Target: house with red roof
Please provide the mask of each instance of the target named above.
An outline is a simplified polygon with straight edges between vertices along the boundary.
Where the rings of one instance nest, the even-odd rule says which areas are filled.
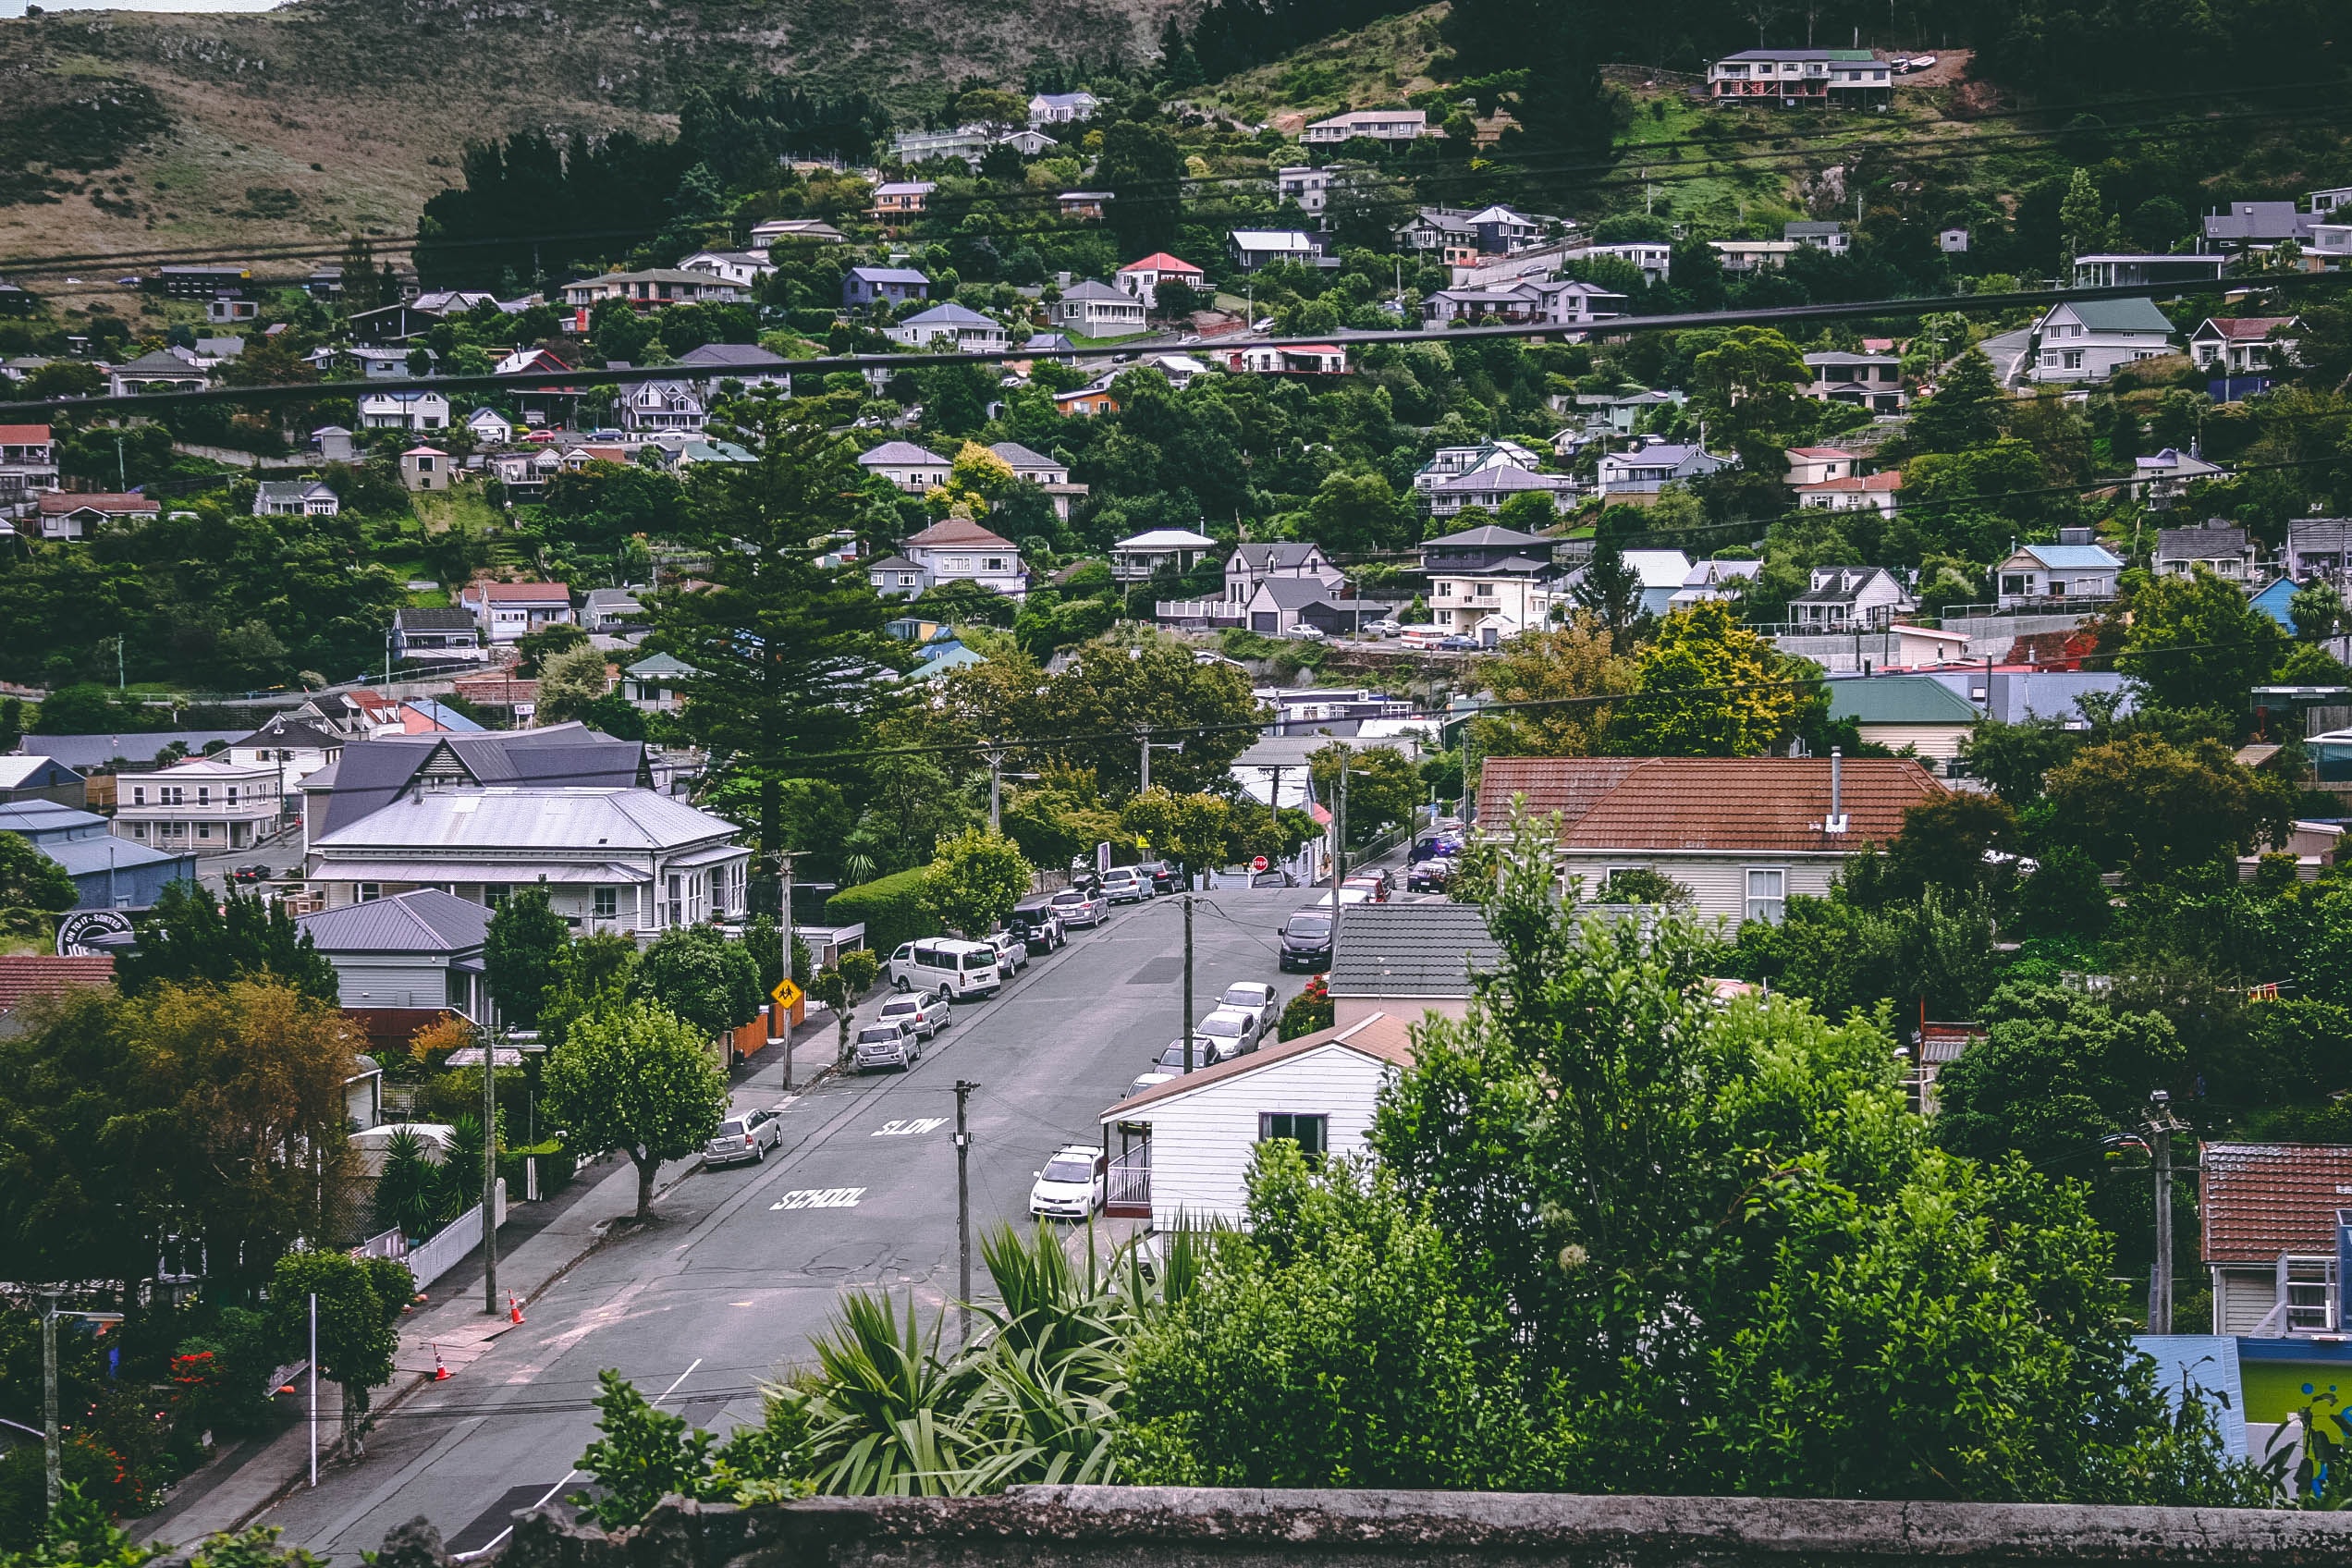
[[[1839,511],[1871,509],[1890,517],[1895,512],[1903,477],[1898,470],[1864,475],[1847,474],[1812,484],[1793,486],[1799,506]]]
[[[2298,315],[2220,318],[2206,318],[2190,336],[2188,342],[2189,354],[2199,368],[2227,375],[2244,375],[2297,364],[2297,347],[2302,324]]]
[[[1115,276],[1118,286],[1127,293],[1141,300],[1148,310],[1158,310],[1157,289],[1162,282],[1178,282],[1195,291],[1204,290],[1206,279],[1202,269],[1163,251],[1151,254],[1121,268]]]
[[[59,483],[59,471],[50,425],[43,424],[0,424],[0,518],[22,512],[38,493],[55,490]]]
[[[952,582],[974,582],[1017,602],[1025,596],[1026,580],[1017,545],[968,518],[949,517],[906,539],[901,547],[901,557],[922,572],[924,589]]]
[[[160,515],[160,502],[142,495],[110,493],[72,493],[53,491],[38,495],[35,507],[41,538],[51,540],[85,539],[108,523],[133,523],[152,521]]]
[[[2212,1333],[2262,1338],[2335,1331],[2341,1322],[2334,1279],[2338,1252],[2339,1211],[2352,1208],[2352,1145],[2204,1143],[2199,1149],[2201,1256],[2211,1279]]]

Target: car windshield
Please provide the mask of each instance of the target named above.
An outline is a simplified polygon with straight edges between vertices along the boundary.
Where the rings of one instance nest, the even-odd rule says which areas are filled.
[[[1213,1015],[1200,1022],[1198,1029],[1202,1035],[1225,1037],[1238,1037],[1244,1028],[1244,1021],[1237,1016],[1224,1015]]]
[[[1326,915],[1299,915],[1292,918],[1285,929],[1285,935],[1293,937],[1321,939],[1330,934],[1330,922]]]
[[[894,1025],[874,1025],[861,1029],[858,1038],[861,1043],[895,1041],[900,1037],[899,1029]]]
[[[1049,1160],[1043,1172],[1043,1179],[1049,1182],[1077,1183],[1089,1182],[1092,1174],[1092,1161],[1082,1157],[1058,1157]]]
[[[881,1011],[884,1017],[892,1017],[912,1014],[919,1011],[922,1005],[920,998],[901,998],[887,1001]]]
[[[1222,1004],[1231,1007],[1252,1008],[1261,1005],[1264,999],[1263,993],[1248,986],[1237,986],[1230,988],[1221,998]]]

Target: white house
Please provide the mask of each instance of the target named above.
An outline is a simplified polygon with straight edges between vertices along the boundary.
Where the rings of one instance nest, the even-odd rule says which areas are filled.
[[[682,684],[699,675],[701,671],[670,655],[658,652],[624,668],[619,690],[625,702],[641,712],[676,713],[683,704]]]
[[[1790,256],[1803,247],[1794,240],[1709,240],[1709,247],[1716,251],[1723,272],[1733,274],[1784,269]]]
[[[2189,484],[2197,482],[2227,478],[2230,472],[2192,453],[2167,447],[2153,454],[2135,457],[2133,476],[2125,486],[2125,493],[2153,509],[2165,509],[2186,497]]]
[[[1157,288],[1163,282],[1178,282],[1196,292],[1205,288],[1205,275],[1201,269],[1166,251],[1153,253],[1120,268],[1116,276],[1117,284],[1122,290],[1142,300],[1148,309],[1158,309]]]
[[[1523,493],[1540,493],[1549,498],[1555,511],[1572,509],[1578,494],[1578,484],[1568,475],[1536,472],[1510,463],[1496,463],[1434,482],[1427,491],[1433,518],[1452,518],[1469,506],[1477,506],[1493,514],[1511,497]]]
[[[512,422],[495,410],[487,407],[474,409],[463,423],[480,447],[494,448],[509,445],[514,441],[515,430]]]
[[[1110,566],[1116,582],[1146,582],[1160,569],[1167,566],[1180,572],[1191,570],[1202,553],[1216,548],[1216,540],[1189,530],[1168,528],[1151,530],[1120,540],[1110,547]]]
[[[678,263],[680,270],[705,272],[748,290],[762,278],[778,270],[768,260],[766,251],[743,251],[702,250],[682,258]]]
[[[1883,568],[1854,566],[1816,567],[1810,570],[1808,590],[1789,599],[1788,620],[1800,631],[1851,631],[1866,627],[1882,628],[1917,608],[1917,601],[1896,578]]]
[[[1339,594],[1345,581],[1342,573],[1317,545],[1311,542],[1273,541],[1240,544],[1224,564],[1225,599],[1232,606],[1245,605],[1259,584],[1271,580],[1292,579],[1314,581],[1326,594]]]
[[[132,494],[44,491],[36,496],[35,504],[39,535],[45,540],[68,540],[88,538],[104,526],[148,522],[160,516],[160,502],[146,496]]]
[[[2188,345],[2191,360],[2201,369],[2220,371],[2223,374],[2248,374],[2297,363],[2297,343],[2301,326],[2300,316],[2206,318],[2189,337]]]
[[[281,790],[288,800],[296,797],[301,780],[337,761],[348,740],[337,735],[287,714],[275,715],[257,730],[230,743],[227,754],[232,765],[257,769],[276,767],[282,776]]]
[[[624,389],[619,401],[622,429],[643,434],[700,434],[707,422],[703,399],[692,386],[683,381],[660,380],[639,383]]]
[[[925,572],[926,588],[959,582],[975,582],[1018,602],[1025,595],[1026,579],[1016,545],[969,519],[949,517],[906,539],[900,554]]]
[[[887,331],[894,340],[916,349],[941,351],[998,352],[1008,348],[1007,331],[999,322],[949,300],[934,306],[893,325]]]
[[[1308,124],[1299,138],[1304,144],[1338,144],[1360,137],[1385,141],[1408,141],[1431,134],[1426,111],[1398,108],[1350,111]]]
[[[1276,170],[1277,201],[1294,204],[1309,216],[1320,218],[1328,204],[1328,193],[1336,178],[1341,173],[1341,166],[1286,165]]]
[[[1874,510],[1891,517],[1897,509],[1902,476],[1896,470],[1866,475],[1848,474],[1813,484],[1793,486],[1799,506],[1838,511]]]
[[[1900,359],[1896,355],[1821,351],[1805,354],[1805,362],[1814,374],[1807,394],[1818,400],[1847,403],[1877,412],[1899,412],[1908,401],[1901,384]]]
[[[1345,1158],[1363,1152],[1381,1092],[1413,1062],[1409,1018],[1403,1013],[1375,1012],[1352,1023],[1261,1046],[1256,1051],[1182,1074],[1121,1101],[1102,1112],[1102,1144],[1110,1166],[1105,1214],[1149,1219],[1162,1231],[1188,1222],[1238,1221],[1245,1217],[1247,1174],[1256,1146],[1275,1140],[1292,1141],[1310,1156]]]
[[[1097,338],[1132,335],[1145,330],[1147,303],[1137,296],[1090,278],[1072,285],[1047,311],[1048,319],[1064,332]]]
[[[1782,239],[1800,245],[1821,250],[1832,255],[1844,256],[1850,251],[1851,238],[1844,224],[1836,221],[1800,221],[1784,223]]]
[[[488,643],[512,643],[524,635],[554,624],[576,624],[568,584],[561,582],[501,582],[479,578],[459,589],[459,606],[473,615]]]
[[[1039,93],[1032,96],[1027,107],[1029,124],[1033,127],[1059,124],[1068,124],[1090,118],[1099,106],[1099,100],[1090,92],[1082,90],[1065,93]]]
[[[2256,578],[2256,560],[2260,545],[2241,527],[2212,518],[2200,526],[2161,530],[2150,570],[2157,575],[2189,576],[2201,568],[2227,580],[2243,582]]]
[[[1072,501],[1088,495],[1089,485],[1071,483],[1069,465],[1015,442],[993,443],[988,450],[1010,465],[1017,481],[1040,487],[1052,500],[1058,520],[1068,521]]]
[[[1708,70],[1709,95],[1716,102],[1770,101],[1784,106],[1862,107],[1892,101],[1892,65],[1867,49],[1764,47],[1736,52],[1711,62]]]
[[[437,391],[362,391],[358,399],[358,409],[363,429],[398,429],[417,432],[446,430],[449,426],[450,406],[447,396]]]
[[[1541,465],[1536,452],[1518,443],[1505,439],[1472,446],[1440,447],[1434,451],[1430,459],[1415,472],[1411,484],[1414,490],[1426,496],[1441,483],[1476,470],[1499,467],[1513,467],[1532,472]]]
[[[337,493],[323,483],[314,480],[259,481],[251,510],[254,516],[304,516],[333,517],[339,513],[340,500]]]
[[[2174,352],[2171,323],[2150,299],[2139,298],[2063,302],[2051,308],[2034,327],[2038,349],[2028,374],[2031,380],[2043,385],[2106,381],[2120,365]]]
[[[1511,283],[1437,290],[1423,300],[1422,312],[1425,325],[1437,326],[1458,321],[1574,325],[1623,316],[1626,296],[1576,280],[1523,278]]]
[[[858,464],[865,472],[885,478],[899,488],[911,494],[921,495],[932,487],[945,485],[950,476],[952,462],[911,442],[893,441],[884,443],[859,456]]]
[[[147,774],[129,774],[117,778],[117,804],[112,830],[118,836],[161,850],[204,854],[247,850],[273,836],[281,827],[285,802],[285,782],[279,763],[243,764],[214,758],[187,760]]]
[[[2003,609],[2020,604],[2081,600],[2099,601],[2113,599],[2124,561],[2093,541],[2089,528],[2063,528],[2057,544],[2028,544],[2018,546],[1994,569],[1997,605]]]
[[[1254,271],[1275,261],[1291,261],[1313,267],[1319,256],[1312,237],[1301,231],[1230,230],[1228,240],[1229,254],[1234,265],[1243,271]]]

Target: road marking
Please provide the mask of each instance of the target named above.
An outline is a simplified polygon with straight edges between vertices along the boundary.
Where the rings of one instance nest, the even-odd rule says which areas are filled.
[[[946,1124],[946,1118],[926,1118],[894,1120],[868,1135],[873,1136],[897,1136],[921,1134],[935,1131]]]
[[[452,1562],[476,1562],[492,1552],[512,1534],[511,1523],[482,1548],[451,1558]],[[697,1357],[651,1404],[656,1408],[677,1391],[702,1364],[704,1357]],[[550,1488],[532,1507],[543,1508],[576,1477],[585,1474],[575,1466]]]
[[[770,1207],[771,1211],[793,1209],[855,1207],[866,1188],[860,1186],[790,1191]]]

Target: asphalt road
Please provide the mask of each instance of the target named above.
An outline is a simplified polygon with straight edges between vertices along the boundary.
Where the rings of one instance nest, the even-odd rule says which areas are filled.
[[[659,1202],[662,1223],[610,1241],[532,1304],[526,1325],[504,1336],[461,1376],[425,1390],[382,1420],[364,1463],[337,1468],[257,1521],[337,1564],[354,1563],[395,1525],[423,1514],[459,1550],[480,1546],[560,1483],[593,1436],[597,1370],[615,1366],[696,1424],[717,1431],[760,1418],[759,1382],[808,1357],[810,1334],[825,1326],[844,1286],[886,1287],[932,1314],[957,1292],[955,1081],[972,1079],[972,1207],[975,1236],[1000,1219],[1024,1227],[1031,1176],[1057,1146],[1097,1140],[1098,1116],[1182,1028],[1182,914],[1176,899],[1121,909],[1097,931],[1073,933],[1068,949],[1034,962],[995,999],[964,1006],[912,1072],[828,1081],[784,1103],[785,1142],[765,1163],[694,1174]],[[1305,977],[1277,973],[1275,928],[1314,892],[1267,888],[1195,894],[1194,1017],[1235,980],[1272,980],[1287,1000]],[[975,1291],[986,1294],[986,1277],[975,1256]]]

